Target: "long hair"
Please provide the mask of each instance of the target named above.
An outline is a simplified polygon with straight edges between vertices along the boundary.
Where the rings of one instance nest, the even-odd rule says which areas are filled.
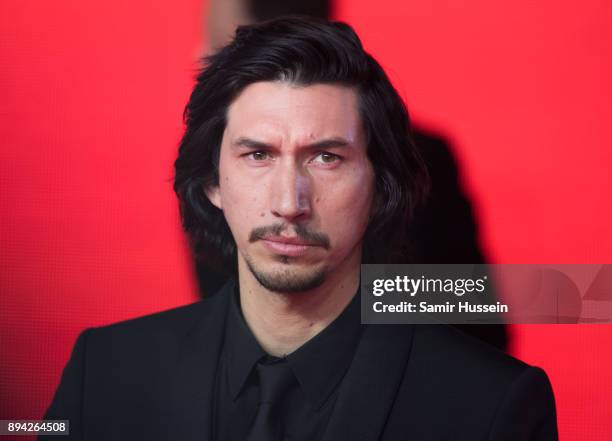
[[[234,270],[236,265],[236,245],[222,211],[210,203],[203,189],[219,184],[218,166],[223,133],[226,128],[228,107],[243,89],[252,83],[264,81],[285,81],[302,86],[323,83],[354,87],[359,96],[359,112],[366,135],[367,154],[375,173],[374,212],[364,237],[364,263],[390,263],[404,248],[407,227],[416,206],[424,199],[428,183],[426,169],[414,143],[407,111],[403,102],[378,63],[364,49],[354,30],[348,24],[297,17],[287,17],[237,28],[234,40],[216,53],[206,58],[184,113],[186,129],[179,146],[179,154],[175,164],[174,189],[178,197],[183,227],[189,235],[195,256],[218,269]]]

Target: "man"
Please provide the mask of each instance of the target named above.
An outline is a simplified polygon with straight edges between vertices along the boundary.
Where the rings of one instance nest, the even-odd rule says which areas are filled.
[[[445,326],[367,326],[359,324],[359,283],[361,262],[389,262],[404,246],[403,227],[424,192],[426,174],[411,137],[405,107],[377,62],[363,50],[355,33],[345,24],[292,18],[238,28],[235,40],[210,58],[198,78],[186,110],[186,131],[180,146],[175,181],[183,222],[199,257],[237,274],[219,293],[193,305],[102,328],[88,330],[80,335],[46,419],[70,419],[74,439],[269,440],[556,440],[555,401],[546,374]]]

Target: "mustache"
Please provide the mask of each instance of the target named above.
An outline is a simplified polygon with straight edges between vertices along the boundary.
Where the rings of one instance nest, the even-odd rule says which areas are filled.
[[[330,245],[330,238],[324,233],[315,231],[301,225],[297,224],[293,227],[298,238],[306,242],[329,249]],[[265,226],[254,228],[251,232],[248,239],[250,243],[260,240],[265,239],[270,236],[280,236],[282,232],[288,230],[288,225],[283,223],[269,226]]]

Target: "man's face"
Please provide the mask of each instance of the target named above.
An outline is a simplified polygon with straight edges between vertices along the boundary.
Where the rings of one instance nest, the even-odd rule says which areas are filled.
[[[353,270],[360,265],[362,239],[369,220],[373,197],[374,175],[372,166],[366,154],[365,137],[358,109],[358,97],[355,89],[334,85],[297,86],[286,82],[259,82],[247,86],[228,109],[227,124],[222,140],[219,169],[219,186],[207,189],[207,194],[212,203],[223,211],[237,245],[240,270],[248,268],[258,281],[269,290],[279,292],[298,292],[307,291],[321,285],[332,272]]]

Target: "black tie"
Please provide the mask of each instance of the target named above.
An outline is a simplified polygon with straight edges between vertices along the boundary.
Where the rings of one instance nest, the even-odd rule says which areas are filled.
[[[282,400],[295,378],[286,360],[282,359],[277,359],[271,363],[259,362],[256,367],[259,378],[260,396],[257,413],[253,424],[247,437],[247,441],[276,441],[282,439],[282,416],[280,411],[282,407]]]

